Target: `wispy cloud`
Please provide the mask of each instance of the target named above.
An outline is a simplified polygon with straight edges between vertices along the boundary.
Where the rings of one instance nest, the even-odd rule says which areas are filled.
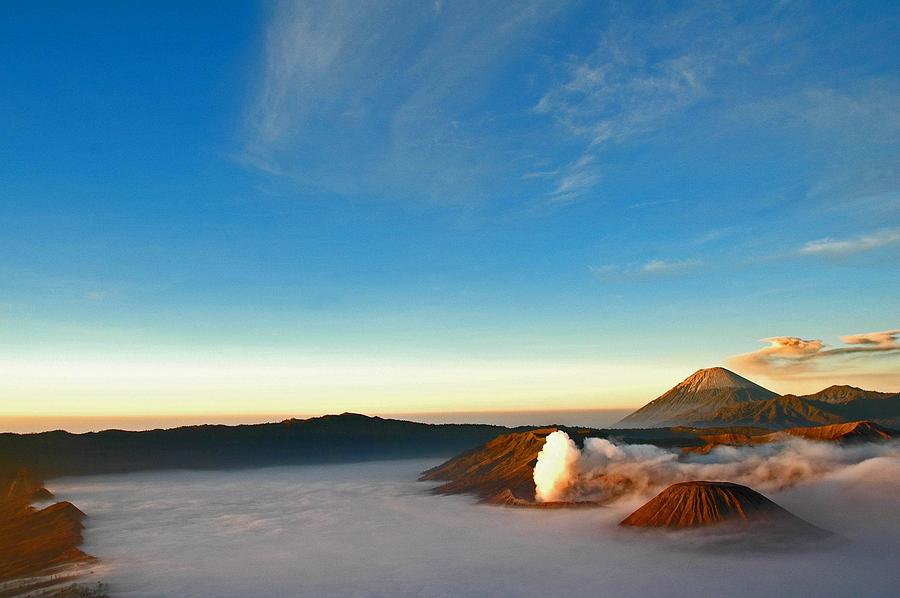
[[[673,204],[680,203],[680,200],[676,199],[665,199],[663,200],[656,200],[633,203],[628,206],[629,209],[640,209],[656,207],[663,205],[668,205]]]
[[[900,99],[900,83],[894,78],[870,76],[857,79],[850,86],[818,81],[808,83],[791,92],[750,101],[734,109],[731,116],[745,125],[769,127],[781,132],[782,138],[802,149],[813,166],[807,176],[810,180],[807,196],[819,206],[847,211],[878,213],[897,208],[897,192],[900,187],[900,171],[896,168],[900,147],[900,115],[896,109]]]
[[[568,133],[586,144],[583,154],[559,174],[556,188],[549,193],[551,202],[563,195],[571,202],[589,191],[599,180],[598,154],[609,145],[623,143],[650,131],[668,116],[681,110],[703,96],[709,70],[699,58],[683,55],[658,62],[649,62],[633,48],[627,48],[609,32],[592,55],[571,64],[568,79],[545,94],[534,108],[537,113],[548,115]]]
[[[701,59],[687,54],[658,62],[646,63],[645,58],[607,38],[591,56],[572,66],[569,80],[544,95],[535,108],[537,112],[550,114],[572,133],[585,138],[590,149],[612,142],[621,142],[652,129],[658,121],[696,101],[705,93],[705,83],[710,70]]]
[[[710,3],[655,5],[650,13],[626,4],[597,8],[593,43],[572,48],[549,35],[547,27],[569,4],[550,0],[507,3],[496,1],[450,3],[397,0],[381,3],[315,0],[276,3],[266,25],[259,78],[246,114],[239,159],[247,166],[310,191],[470,202],[490,198],[541,199],[544,204],[563,205],[584,199],[610,178],[620,151],[658,139],[689,116],[708,129],[728,118],[746,128],[764,121],[766,134],[814,139],[818,154],[828,153],[829,175],[808,183],[809,196],[839,196],[845,201],[897,191],[896,162],[900,123],[894,106],[900,94],[892,78],[870,79],[848,88],[812,77],[782,77],[796,71],[810,42],[802,36],[815,22],[802,7],[779,1],[735,8]],[[776,83],[770,76],[776,71],[783,79]],[[515,76],[507,67],[516,62]]]
[[[262,172],[291,179],[303,189],[328,191],[343,194],[370,193],[452,200],[485,194],[485,187],[498,186],[511,177],[521,181],[521,171],[514,167],[523,151],[520,139],[502,125],[509,112],[494,112],[484,106],[495,72],[516,53],[509,48],[526,42],[536,28],[566,6],[564,1],[536,0],[514,5],[497,1],[444,4],[399,0],[383,3],[362,3],[334,0],[275,4],[266,28],[261,78],[247,112],[240,160]]]
[[[825,238],[807,242],[796,252],[803,255],[845,256],[865,252],[900,243],[900,229],[886,229],[845,239]]]
[[[608,281],[627,281],[642,280],[674,276],[685,274],[695,270],[702,265],[701,261],[695,259],[673,260],[665,260],[655,259],[646,262],[633,264],[621,265],[611,264],[595,266],[589,266],[589,271],[597,278]]]
[[[883,331],[842,336],[841,340],[845,346],[829,347],[820,339],[806,339],[790,336],[783,336],[761,339],[770,345],[752,352],[731,357],[728,361],[730,365],[745,372],[759,374],[778,379],[806,376],[871,373],[871,368],[881,364],[871,362],[872,358],[888,356],[893,357],[900,356],[900,329],[891,329]]]
[[[739,23],[729,12],[710,5],[696,4],[667,9],[658,6],[655,18],[647,19],[626,7],[619,6],[611,10],[608,26],[600,35],[596,47],[588,54],[571,58],[565,66],[564,75],[558,83],[547,90],[533,108],[536,113],[549,116],[561,130],[584,145],[580,160],[592,159],[597,162],[603,153],[620,145],[641,140],[662,129],[699,102],[719,96],[721,91],[712,84],[722,69],[738,70],[745,68],[760,51],[774,44],[784,33],[771,27],[771,21],[783,8],[776,6],[747,16]],[[573,196],[584,195],[600,178],[596,178],[567,193]],[[568,177],[562,172],[559,183],[564,184]],[[550,192],[551,201],[557,189]]]
[[[730,228],[716,228],[707,231],[694,239],[694,243],[700,245],[714,242],[722,239],[734,233],[734,229]]]
[[[556,187],[549,195],[551,203],[568,203],[578,200],[584,192],[593,187],[596,182],[600,180],[601,176],[594,155],[586,154],[575,161],[565,166],[557,178]]]

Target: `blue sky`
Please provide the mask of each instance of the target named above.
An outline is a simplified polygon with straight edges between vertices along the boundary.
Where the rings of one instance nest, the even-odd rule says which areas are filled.
[[[536,2],[242,3],[164,3],[18,3],[0,25],[0,49],[7,58],[0,76],[0,367],[5,373],[0,406],[8,412],[65,412],[412,410],[616,406],[642,403],[696,368],[729,363],[778,390],[799,392],[837,381],[900,391],[896,317],[900,310],[900,8],[893,2],[603,3]],[[736,362],[772,337],[777,350]],[[223,383],[223,372],[238,372],[241,382]]]

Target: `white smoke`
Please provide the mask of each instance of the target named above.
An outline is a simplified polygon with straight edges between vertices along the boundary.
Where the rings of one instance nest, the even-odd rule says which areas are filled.
[[[536,488],[536,499],[541,502],[550,502],[562,500],[569,490],[568,486],[573,476],[572,466],[579,460],[581,453],[575,444],[565,432],[558,430],[548,435],[542,449],[539,453],[533,474]]]
[[[722,446],[712,449],[708,454],[684,453],[678,449],[665,449],[650,445],[616,444],[606,439],[586,438],[583,450],[579,450],[564,432],[557,431],[549,452],[550,436],[538,457],[534,476],[538,501],[596,501],[606,503],[630,496],[647,497],[676,482],[695,480],[729,481],[746,485],[763,492],[778,491],[815,482],[855,465],[879,458],[900,462],[900,448],[897,443],[869,443],[849,446],[795,439],[761,445],[736,447]],[[566,449],[564,453],[560,456],[561,446]]]

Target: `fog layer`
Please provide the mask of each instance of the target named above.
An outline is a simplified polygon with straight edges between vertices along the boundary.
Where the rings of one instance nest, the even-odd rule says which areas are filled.
[[[430,485],[414,481],[419,472],[437,463],[433,461],[404,461],[353,465],[276,468],[227,472],[163,472],[62,479],[51,485],[52,490],[88,512],[85,550],[103,559],[96,576],[108,582],[115,596],[529,596],[542,597],[563,595],[651,596],[706,595],[753,596],[798,595],[860,595],[892,595],[900,582],[900,462],[891,454],[848,465],[792,490],[768,492],[769,497],[816,525],[839,532],[834,543],[786,553],[704,551],[674,535],[657,535],[621,529],[615,524],[640,502],[627,498],[607,508],[566,510],[532,510],[479,505],[466,496],[430,496]]]

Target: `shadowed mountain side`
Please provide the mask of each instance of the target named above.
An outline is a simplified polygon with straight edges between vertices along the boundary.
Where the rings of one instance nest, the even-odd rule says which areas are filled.
[[[774,428],[819,425],[842,423],[859,420],[874,420],[889,426],[894,426],[900,423],[900,395],[892,395],[884,393],[873,393],[875,397],[858,396],[842,402],[828,402],[791,395],[786,395],[773,400],[742,404],[719,410],[711,416],[703,418],[696,414],[692,414],[687,417],[694,425],[721,425],[725,424],[738,425],[765,426]]]
[[[696,425],[721,425],[725,423],[736,425],[783,427],[830,424],[845,421],[841,416],[822,410],[809,401],[796,396],[782,396],[774,399],[730,406],[717,410],[711,415],[698,411],[687,414],[684,419]]]
[[[754,438],[754,442],[768,442],[782,440],[788,437],[799,437],[809,440],[845,443],[860,442],[876,442],[900,437],[900,432],[869,421],[860,421],[813,427],[799,427],[769,434]]]
[[[450,455],[485,442],[510,429],[501,426],[470,424],[427,424],[353,414],[342,414],[300,420],[294,419],[278,423],[234,426],[208,425],[135,432],[112,430],[94,433],[74,434],[61,431],[32,434],[0,434],[0,473],[14,471],[24,467],[43,478],[67,475],[79,475],[161,469],[213,469],[313,463],[330,463],[441,456]]]
[[[36,500],[45,500],[52,497],[39,480],[26,472],[22,471],[14,476],[0,479],[0,581],[49,572],[53,568],[70,563],[83,562],[93,559],[78,548],[82,541],[82,520],[85,514],[69,502],[59,502],[41,509],[32,508],[31,503]]]
[[[745,486],[727,482],[691,481],[671,485],[622,521],[619,525],[628,526],[680,529],[726,525],[746,528],[775,530],[785,532],[821,535],[827,533],[792,514],[761,494]]]

